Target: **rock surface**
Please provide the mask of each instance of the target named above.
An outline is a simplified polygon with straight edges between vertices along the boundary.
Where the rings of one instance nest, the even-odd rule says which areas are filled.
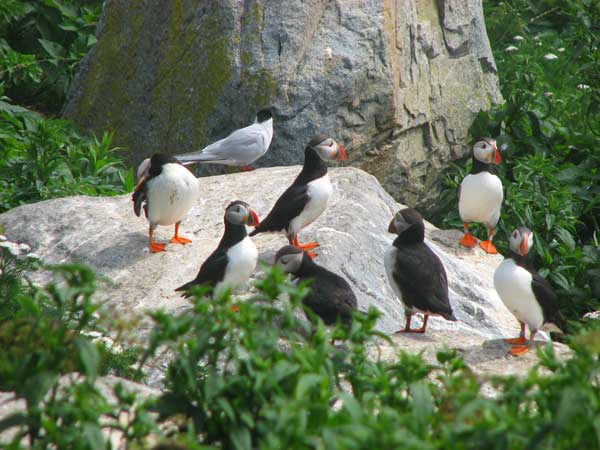
[[[119,312],[141,312],[157,308],[173,311],[188,307],[188,302],[173,290],[195,276],[201,263],[215,247],[221,235],[224,208],[232,200],[241,199],[246,201],[264,218],[276,199],[299,171],[299,167],[260,169],[253,172],[201,178],[201,198],[184,219],[181,230],[194,241],[187,246],[169,245],[164,253],[152,254],[147,251],[147,221],[133,214],[132,202],[129,195],[114,197],[71,197],[22,206],[0,215],[0,222],[9,241],[26,244],[46,263],[82,262],[91,266],[107,280],[99,293],[99,299]],[[402,327],[404,319],[402,306],[393,294],[386,278],[382,256],[394,237],[386,232],[391,216],[401,207],[381,187],[374,177],[356,168],[338,168],[330,171],[334,194],[325,213],[299,235],[301,241],[320,241],[317,262],[343,275],[351,283],[363,311],[374,305],[384,313],[378,325],[383,331],[393,332]],[[429,243],[440,256],[447,270],[450,288],[450,299],[459,322],[452,323],[439,318],[431,318],[430,328],[434,337],[436,330],[459,330],[488,339],[515,334],[518,329],[516,322],[500,301],[493,287],[492,274],[503,257],[487,255],[479,249],[458,248],[459,231],[442,231],[428,225]],[[262,261],[271,263],[276,251],[287,242],[282,234],[264,234],[254,238]],[[173,227],[158,227],[157,240],[168,240],[173,234]],[[34,273],[34,281],[47,282],[48,273]]]
[[[475,113],[501,100],[494,63],[485,28],[480,0],[279,0],[184,0],[146,3],[112,0],[107,5],[98,29],[98,42],[83,62],[64,111],[64,116],[93,131],[114,130],[116,143],[127,147],[134,164],[156,151],[179,153],[195,150],[249,123],[258,109],[269,104],[275,107],[275,137],[270,150],[259,162],[260,166],[287,165],[301,162],[305,145],[319,128],[331,134],[350,150],[352,164],[374,174],[397,201],[432,210],[440,188],[439,174],[448,161],[466,155],[465,138]]]

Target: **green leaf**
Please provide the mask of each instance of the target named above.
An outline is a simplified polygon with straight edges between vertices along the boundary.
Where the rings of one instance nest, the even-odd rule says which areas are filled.
[[[239,450],[252,450],[251,441],[251,436],[249,431],[246,427],[236,426],[231,431],[229,435],[232,444],[234,449]]]
[[[85,375],[93,379],[97,377],[100,360],[100,356],[95,345],[86,338],[80,337],[75,340],[75,345],[78,351],[80,361],[84,369]]]
[[[299,380],[295,390],[295,398],[299,400],[304,398],[307,392],[312,389],[316,386],[320,384],[322,377],[316,374],[304,374]]]
[[[97,423],[85,423],[83,426],[83,437],[90,449],[97,450],[102,450],[106,448],[106,443],[102,431],[100,427]]]
[[[57,43],[49,40],[41,38],[37,40],[48,54],[50,56],[56,59],[60,59],[62,57],[66,54],[64,47]]]

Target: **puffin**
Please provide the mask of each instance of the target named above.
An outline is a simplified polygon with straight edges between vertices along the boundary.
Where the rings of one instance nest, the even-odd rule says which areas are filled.
[[[197,200],[199,196],[199,181],[190,170],[185,167],[174,157],[160,153],[156,153],[150,158],[144,160],[137,169],[137,174],[139,179],[132,196],[135,216],[140,217],[142,206],[146,217],[149,223],[149,246],[150,252],[157,253],[165,250],[165,244],[155,242],[153,238],[154,231],[158,225],[175,225],[175,232],[169,243],[176,244],[189,244],[191,240],[179,235],[179,229],[181,221]]]
[[[428,246],[424,241],[424,223],[421,214],[413,208],[405,208],[396,213],[389,225],[388,232],[398,235],[391,246],[386,252],[384,258],[384,264],[388,278],[393,290],[404,305],[406,320],[404,329],[398,332],[417,333],[425,333],[429,315],[441,316],[447,320],[452,321],[457,320],[453,313],[448,294],[448,285],[446,271],[440,259]],[[417,311],[425,315],[421,329],[410,329],[411,318]]]
[[[318,134],[306,145],[304,164],[302,170],[292,184],[278,199],[266,218],[249,235],[253,236],[264,232],[284,232],[290,244],[302,250],[311,250],[318,246],[317,242],[300,244],[298,238],[299,231],[313,222],[322,214],[326,207],[333,190],[327,171],[327,161],[334,159],[343,160],[347,157],[344,148],[332,138],[322,134]],[[314,253],[308,252],[309,257],[316,257]]]
[[[469,233],[469,223],[473,222],[482,223],[488,228],[488,239],[480,242],[480,247],[489,254],[496,254],[497,250],[492,243],[493,233],[499,219],[501,207],[503,200],[503,188],[501,180],[495,173],[493,166],[501,163],[501,156],[494,139],[484,138],[475,143],[472,149],[472,165],[471,172],[463,179],[458,188],[457,194],[459,214],[464,225],[464,234],[459,243],[466,247],[474,247],[478,241]]]
[[[234,289],[244,284],[255,270],[258,258],[257,248],[247,234],[246,226],[258,226],[259,218],[256,212],[245,202],[237,200],[229,204],[224,212],[224,233],[217,247],[207,259],[203,262],[197,275],[194,279],[177,288],[176,291],[184,291],[184,296],[189,297],[187,291],[194,285],[205,285],[213,288],[213,294],[217,299],[226,288]]]
[[[557,297],[549,282],[537,272],[526,257],[533,243],[534,236],[532,230],[520,225],[509,237],[509,254],[497,268],[494,274],[494,286],[504,304],[520,323],[521,331],[518,338],[506,339],[507,343],[513,344],[510,353],[515,356],[525,355],[533,341],[538,330],[561,333],[562,319],[560,315]],[[526,340],[525,329],[526,325],[530,331],[530,339]]]
[[[231,166],[241,166],[243,171],[255,170],[250,165],[266,153],[269,147],[273,137],[273,117],[270,109],[262,109],[257,114],[254,123],[244,128],[238,129],[233,132],[228,136],[207,146],[198,152],[178,155],[175,157],[185,165],[201,162],[226,165]]]
[[[292,275],[298,281],[311,280],[310,291],[303,300],[304,305],[308,307],[328,325],[334,324],[338,319],[343,323],[347,324],[351,322],[352,312],[357,310],[357,300],[348,282],[340,276],[315,263],[306,252],[294,246],[286,245],[277,252],[275,258],[275,266]]]

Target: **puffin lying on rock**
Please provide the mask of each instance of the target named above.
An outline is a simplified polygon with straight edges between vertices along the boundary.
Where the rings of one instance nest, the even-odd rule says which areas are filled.
[[[217,247],[201,266],[195,279],[177,288],[176,291],[186,291],[196,285],[205,285],[213,288],[213,295],[218,298],[225,288],[234,289],[244,284],[250,277],[255,270],[258,258],[257,248],[247,234],[246,225],[255,226],[259,225],[259,218],[255,211],[246,203],[242,201],[234,201],[227,206],[224,216],[225,229],[221,240]],[[190,296],[184,292],[184,296]]]
[[[298,240],[299,231],[310,224],[322,214],[333,191],[327,172],[327,165],[326,161],[334,159],[344,160],[346,156],[344,148],[333,139],[324,135],[319,134],[310,141],[305,149],[305,158],[303,167],[300,173],[292,184],[279,198],[268,215],[258,227],[250,233],[250,237],[263,232],[284,232],[290,244],[302,250],[311,250],[319,245],[315,242],[300,244]],[[317,255],[309,253],[310,258]]]
[[[138,168],[137,175],[139,179],[132,196],[135,213],[139,218],[143,204],[145,214],[150,224],[149,229],[149,248],[152,253],[164,251],[166,244],[154,242],[153,236],[154,231],[158,225],[175,225],[175,232],[170,242],[174,244],[187,244],[192,240],[179,236],[179,228],[181,220],[198,199],[199,195],[198,179],[174,157],[158,153],[143,161]]]
[[[501,164],[501,157],[495,141],[490,138],[484,138],[474,144],[472,151],[472,164],[471,173],[464,178],[459,186],[457,191],[459,215],[464,224],[464,235],[459,242],[464,246],[473,248],[476,244],[476,240],[469,232],[469,223],[476,222],[485,224],[488,228],[488,239],[480,243],[480,247],[489,254],[496,254],[497,252],[491,241],[500,216],[500,211],[503,199],[503,187],[500,179],[494,172],[492,164]]]
[[[440,258],[424,243],[424,222],[419,212],[412,208],[407,208],[396,213],[389,226],[388,232],[398,235],[390,248],[386,251],[384,260],[387,276],[394,291],[404,305],[406,318],[405,328],[399,332],[425,333],[429,315],[439,315],[450,321],[457,321],[453,314],[448,295],[448,286],[446,273]],[[419,329],[410,329],[411,316],[416,312],[424,314],[423,326]]]
[[[533,232],[525,227],[518,227],[511,235],[509,239],[509,255],[497,268],[494,275],[494,285],[505,306],[510,310],[521,325],[520,337],[513,339],[507,339],[506,342],[513,344],[511,354],[518,356],[527,352],[539,329],[561,333],[559,326],[562,322],[559,312],[557,297],[548,281],[538,273],[527,259],[527,254],[533,244]],[[525,325],[529,326],[530,334],[529,341],[525,336]]]
[[[292,274],[295,279],[302,281],[311,279],[310,291],[303,300],[304,305],[308,307],[328,325],[335,323],[338,318],[345,323],[349,323],[353,313],[357,308],[357,300],[348,282],[340,276],[318,265],[303,250],[290,245],[280,248],[275,257],[275,265],[287,273]]]
[[[226,137],[207,146],[199,152],[177,155],[176,158],[184,164],[189,164],[201,162],[234,166],[243,166],[242,171],[254,170],[250,165],[264,155],[268,149],[272,140],[273,134],[273,123],[272,114],[270,109],[263,109],[257,113],[254,123],[244,128],[236,130]]]

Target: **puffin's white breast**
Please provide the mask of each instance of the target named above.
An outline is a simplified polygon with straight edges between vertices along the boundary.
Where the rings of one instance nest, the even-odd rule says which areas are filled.
[[[500,217],[500,211],[503,199],[503,189],[501,181],[497,176],[485,171],[475,174],[470,174],[465,177],[461,183],[460,197],[458,203],[459,213],[463,222],[475,222],[482,223],[491,228],[495,227]]]
[[[329,199],[333,192],[333,188],[327,173],[324,176],[310,182],[308,184],[307,194],[309,199],[302,212],[290,222],[289,233],[291,235],[295,235],[303,228],[310,224],[320,216],[326,208]]]
[[[148,182],[147,202],[148,206],[148,219],[152,224],[167,225],[171,225],[180,221],[196,202],[199,195],[198,182],[197,178],[187,169],[182,165],[174,163],[169,163],[164,165],[161,173]]]
[[[233,246],[227,252],[228,262],[224,277],[224,279],[215,286],[215,293],[218,295],[221,290],[227,287],[234,289],[244,284],[250,277],[255,270],[258,258],[258,252],[256,247],[250,237],[246,236],[244,239]]]
[[[535,297],[532,287],[532,277],[531,273],[516,264],[513,259],[507,258],[499,265],[494,274],[494,285],[500,297],[505,305],[519,321],[527,324],[530,330],[537,330],[541,328],[543,323],[543,312]]]

